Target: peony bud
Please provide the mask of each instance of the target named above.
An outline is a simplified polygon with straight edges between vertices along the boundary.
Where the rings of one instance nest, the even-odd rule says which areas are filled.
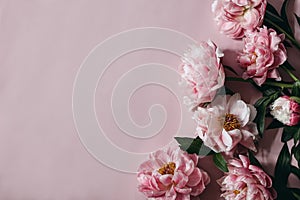
[[[274,116],[274,118],[286,125],[291,126],[297,125],[299,123],[300,119],[300,105],[289,97],[290,96],[282,96],[275,100],[270,107],[271,111],[270,113]]]

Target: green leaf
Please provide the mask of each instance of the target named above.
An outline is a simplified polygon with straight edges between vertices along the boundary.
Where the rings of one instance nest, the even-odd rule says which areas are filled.
[[[283,20],[284,20],[287,25],[287,29],[291,34],[292,32],[292,30],[289,24],[289,21],[286,13],[288,9],[289,0],[285,0],[282,5],[281,9],[280,13],[281,11],[281,16]]]
[[[284,0],[284,1],[281,7],[280,13],[282,18],[286,20],[287,18],[286,12],[289,0]]]
[[[288,179],[289,176],[292,170],[291,161],[291,156],[286,142],[284,145],[281,150],[275,167],[275,176],[273,184],[273,186],[276,190],[278,195],[276,200],[297,200],[290,189],[286,187]]]
[[[266,86],[264,87],[267,87],[263,89],[265,89],[263,92],[263,96],[267,96],[267,97],[272,95],[279,91],[276,87],[276,89],[272,87]]]
[[[294,139],[296,144],[296,141],[298,141],[300,133],[300,127],[298,126],[286,126],[283,130],[282,136],[281,139],[282,142],[286,142],[292,139],[293,137]]]
[[[257,125],[257,128],[260,136],[262,137],[264,132],[265,122],[266,107],[261,107],[256,110],[258,111],[256,116],[254,120],[254,121]]]
[[[300,199],[296,199],[291,189],[286,187],[279,187],[275,185],[274,184],[274,188],[275,188],[277,193],[277,197],[276,200],[298,200]]]
[[[300,200],[300,189],[298,188],[289,188],[295,198],[295,200]]]
[[[298,131],[294,134],[294,143],[296,144],[300,139],[300,127],[298,127]]]
[[[288,20],[286,12],[289,0],[284,0],[284,2],[283,3],[280,11],[282,19],[286,22],[288,22]]]
[[[281,24],[285,24],[285,22],[282,17],[269,11],[266,11],[264,18],[271,20],[272,20],[272,22]]]
[[[262,165],[260,163],[256,158],[250,149],[249,152],[248,150],[250,163],[252,165],[254,165],[262,169],[263,169]]]
[[[271,13],[279,17],[279,14],[275,8],[276,7],[274,7],[269,3],[267,3],[266,10],[266,11]]]
[[[299,26],[300,26],[300,17],[298,16],[296,16],[298,15],[294,13],[295,16]]]
[[[198,137],[194,138],[182,137],[175,137],[175,139],[178,143],[180,147],[182,150],[187,152],[190,154],[194,154],[194,153],[198,155],[204,156],[213,154],[214,152],[209,148],[204,145],[202,140]]]
[[[291,156],[288,148],[287,143],[284,143],[279,155],[277,161],[275,168],[275,177],[274,184],[278,187],[284,187],[287,185],[288,177],[291,171],[291,165],[290,167],[291,161]]]
[[[298,167],[300,167],[300,143],[294,148],[293,149],[294,156],[298,163]]]
[[[178,142],[181,149],[188,152],[189,153],[197,153],[197,155],[200,149],[201,144],[202,146],[202,142],[200,138],[199,137],[195,138],[181,137],[175,137],[175,140]]]
[[[221,153],[217,153],[213,155],[213,160],[215,164],[220,170],[224,172],[228,172],[227,163],[225,159],[224,158]]]
[[[277,196],[276,200],[297,200],[299,199],[295,198],[294,194],[293,196],[292,188],[282,187],[278,187],[277,189],[277,186],[274,186],[276,190],[277,194]]]
[[[254,106],[258,108],[259,107],[263,105],[264,103],[268,98],[269,97],[263,97],[259,99],[258,99],[254,105]]]
[[[272,94],[268,96],[265,96],[261,98],[256,102],[254,106],[255,106],[257,110],[257,114],[254,120],[254,122],[256,122],[259,134],[262,136],[264,131],[265,123],[265,118],[266,112],[268,105],[274,101],[276,99],[277,99],[280,93],[280,91],[277,91]]]
[[[298,177],[299,180],[300,178],[300,169],[294,166],[291,166],[291,173],[292,173]]]
[[[263,97],[257,101],[254,106],[255,106],[257,110],[257,114],[254,120],[254,121],[257,125],[258,131],[261,137],[263,135],[265,123],[266,107],[268,105],[266,105],[268,101],[268,97]]]
[[[275,129],[284,127],[285,125],[278,121],[279,120],[274,119],[273,120],[266,129]]]
[[[293,84],[292,92],[292,96],[300,97],[300,81],[298,81]]]
[[[280,17],[274,16],[276,15],[271,14],[268,12],[266,12],[265,15],[263,23],[265,25],[269,28],[273,28],[278,33],[282,33],[282,29],[283,30],[287,33],[292,37],[294,38],[293,33],[291,30],[290,26]]]
[[[290,126],[288,126],[284,128],[281,139],[282,142],[286,142],[292,139],[294,135],[297,131],[298,128],[296,127]]]

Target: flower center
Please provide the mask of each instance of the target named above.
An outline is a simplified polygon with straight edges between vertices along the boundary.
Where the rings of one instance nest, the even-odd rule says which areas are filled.
[[[232,114],[228,114],[228,112],[225,116],[225,119],[223,127],[226,131],[230,131],[235,129],[239,129],[241,125],[240,124],[236,116]]]
[[[232,192],[236,195],[237,195],[241,192],[239,190],[235,190]]]
[[[176,164],[174,162],[170,162],[170,163],[164,165],[159,169],[158,170],[158,171],[161,175],[170,174],[174,175],[175,167],[176,169]]]
[[[253,52],[251,56],[250,55],[251,64],[255,64],[257,61],[257,57],[258,57],[256,53],[257,52]]]

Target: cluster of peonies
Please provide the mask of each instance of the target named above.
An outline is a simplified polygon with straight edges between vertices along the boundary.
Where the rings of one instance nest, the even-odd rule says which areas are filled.
[[[230,158],[227,162],[228,170],[221,179],[217,181],[221,188],[223,198],[227,200],[240,200],[247,199],[270,200],[276,199],[276,193],[272,186],[272,179],[260,168],[251,164],[247,156],[239,155],[242,149],[257,151],[255,144],[257,140],[258,132],[257,125],[253,122],[257,112],[255,107],[243,101],[238,93],[230,95],[221,94],[224,90],[225,74],[221,59],[225,55],[211,40],[191,46],[184,54],[179,69],[181,77],[180,85],[184,87],[185,93],[184,102],[193,114],[193,118],[196,124],[196,134],[202,140],[203,144],[215,152],[225,154]],[[232,38],[243,38],[244,47],[237,59],[239,64],[245,71],[242,76],[245,79],[251,78],[259,87],[268,79],[282,80],[277,70],[287,59],[287,52],[283,44],[284,34],[278,35],[275,30],[261,26],[266,8],[267,0],[215,0],[212,6],[217,24],[221,32]],[[159,200],[188,200],[193,196],[197,196],[203,192],[210,181],[208,173],[197,167],[198,159],[196,154],[189,154],[179,148],[170,147],[164,150],[159,150],[151,154],[149,160],[141,164],[138,170],[139,191],[143,192],[148,198]],[[275,119],[288,126],[294,126],[300,123],[300,105],[289,96],[281,96],[270,105],[270,113]]]
[[[185,102],[190,109],[194,112],[194,119],[197,124],[196,134],[202,139],[203,143],[215,152],[223,152],[232,156],[239,146],[256,151],[255,142],[258,133],[256,125],[253,121],[256,115],[256,109],[251,105],[244,102],[239,94],[235,94],[231,96],[225,95],[217,95],[218,90],[223,89],[225,76],[224,71],[220,58],[223,54],[212,41],[202,42],[197,46],[192,46],[184,55],[180,69],[182,79],[181,83],[188,92],[189,96],[185,96]],[[196,154],[191,155],[177,148],[170,148],[163,150],[159,150],[151,154],[149,160],[141,164],[138,173],[139,190],[149,198],[160,200],[181,200],[190,199],[190,196],[197,196],[203,192],[210,180],[208,174],[203,170],[197,167],[198,159]],[[246,157],[240,156],[241,160],[234,159],[229,162],[229,171],[219,182],[224,192],[221,196],[227,199],[252,199],[252,197],[263,200],[274,199],[274,193],[271,188],[272,182],[268,175],[257,167],[250,165]]]
[[[171,146],[163,150],[159,150],[151,154],[148,160],[141,164],[138,170],[137,178],[139,182],[138,190],[150,199],[161,200],[190,200],[192,195],[194,197],[202,193],[210,182],[210,178],[205,171],[197,167],[198,161],[198,156],[195,154],[189,154],[176,147]],[[241,200],[246,199],[269,200],[276,199],[277,193],[272,187],[272,179],[260,168],[250,164],[249,158],[240,154],[239,159],[235,158],[228,160],[228,172],[226,172],[224,176],[217,181],[221,188],[222,193],[221,196],[227,200]]]
[[[210,41],[206,42],[201,42],[198,46],[194,46],[185,53],[182,59],[183,63],[180,67],[180,71],[182,79],[181,82],[186,82],[185,87],[185,91],[191,91],[192,95],[186,96],[183,98],[185,99],[184,103],[188,101],[187,106],[194,111],[194,119],[197,124],[197,135],[203,140],[204,144],[216,152],[226,152],[231,153],[240,145],[241,145],[256,152],[254,141],[258,133],[256,125],[253,121],[256,115],[256,109],[251,105],[245,103],[238,93],[232,96],[220,95],[216,96],[217,90],[224,86],[224,78],[225,76],[223,67],[219,60],[221,55],[223,55],[216,45]],[[210,104],[206,106],[207,102]]]
[[[272,29],[267,29],[267,27],[260,28],[263,21],[264,15],[266,9],[267,1],[265,0],[215,0],[212,6],[212,10],[215,15],[215,20],[220,31],[222,33],[234,39],[243,38],[244,42],[244,48],[242,54],[238,57],[238,61],[245,70],[243,77],[244,79],[251,78],[260,86],[265,82],[267,78],[273,78],[279,81],[281,79],[276,69],[287,60],[286,50],[282,42],[285,39],[283,34],[279,35]]]

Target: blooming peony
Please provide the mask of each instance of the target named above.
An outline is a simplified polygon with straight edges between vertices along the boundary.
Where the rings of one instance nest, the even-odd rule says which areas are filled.
[[[249,149],[256,151],[256,148],[254,144],[254,140],[258,134],[256,123],[252,122],[256,114],[256,109],[251,105],[245,103],[241,98],[239,94],[236,94],[228,98],[227,102],[226,97],[218,96],[215,101],[206,108],[199,107],[198,109],[194,114],[194,118],[197,124],[197,133],[203,141],[205,145],[209,147],[216,152],[228,152],[233,151],[238,144],[240,144]],[[224,103],[222,102],[225,97],[226,102]]]
[[[284,39],[284,34],[279,35],[272,29],[268,29],[265,27],[263,27],[254,32],[248,32],[244,40],[244,48],[242,53],[238,56],[238,61],[242,67],[246,70],[243,75],[243,78],[253,78],[256,84],[260,86],[264,83],[267,78],[273,78],[280,82],[281,79],[276,69],[287,60],[287,53],[285,48],[282,42]]]
[[[266,10],[267,0],[215,0],[212,5],[212,10],[215,16],[215,20],[220,31],[222,33],[232,38],[242,38],[246,31],[253,31],[262,24],[265,11]]]
[[[282,96],[275,100],[270,107],[271,111],[270,112],[274,117],[276,119],[286,125],[291,126],[297,125],[300,121],[300,105],[289,97],[287,96]]]
[[[217,180],[218,183],[221,187],[222,192],[221,197],[225,198],[225,200],[243,200],[247,199],[256,200],[271,200],[276,199],[276,193],[272,186],[272,181],[270,177],[260,168],[256,166],[250,164],[249,159],[245,156],[239,155],[240,159],[232,159],[228,161],[228,168],[229,172],[224,175],[221,179]]]
[[[159,150],[151,154],[149,160],[141,164],[138,170],[138,177],[137,177],[139,184],[138,188],[140,192],[143,192],[148,198],[152,198],[158,200],[189,200],[190,196],[197,196],[203,192],[206,186],[210,181],[210,179],[207,173],[197,167],[198,159],[197,155],[195,154],[192,155],[177,148],[173,147],[170,147],[165,150]]]
[[[223,54],[216,46],[213,42],[209,41],[207,42],[202,42],[198,45],[191,46],[189,50],[185,52],[182,58],[182,64],[180,67],[179,72],[181,75],[181,80],[180,84],[184,86],[188,94],[188,95],[184,97],[184,102],[191,110],[200,104],[211,102],[214,98],[218,89],[224,85],[225,76],[223,67],[220,62],[220,58]]]

